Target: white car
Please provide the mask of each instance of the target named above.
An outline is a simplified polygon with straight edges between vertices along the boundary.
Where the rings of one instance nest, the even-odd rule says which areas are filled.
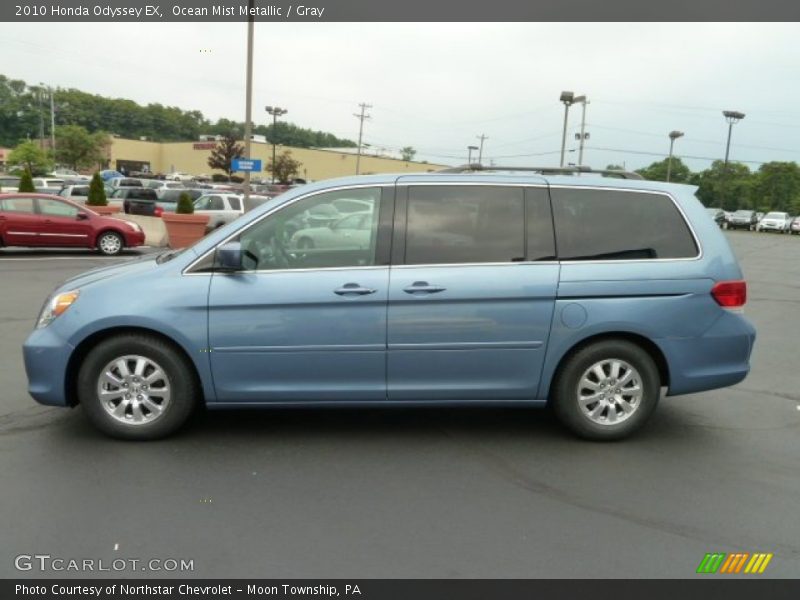
[[[57,194],[64,185],[65,183],[63,179],[51,178],[33,178],[33,184],[37,193],[53,194]]]
[[[17,192],[19,187],[20,181],[20,177],[9,175],[0,176],[0,193],[13,192]]]
[[[777,231],[781,233],[786,233],[790,228],[791,220],[792,220],[788,213],[784,212],[768,212],[759,222],[757,226],[757,231]]]
[[[144,186],[156,190],[156,194],[160,196],[163,191],[169,189],[186,189],[182,182],[177,181],[155,180],[142,180]]]
[[[192,175],[187,173],[176,171],[165,176],[165,179],[172,181],[192,181],[195,177]]]
[[[349,249],[358,250],[369,249],[373,238],[373,216],[371,212],[361,212],[350,214],[334,222],[330,226],[301,229],[294,233],[290,240],[290,246],[295,249],[304,250],[319,248],[331,248],[344,250]]]
[[[209,193],[201,196],[195,200],[194,205],[195,213],[200,214],[209,215],[209,220],[205,230],[210,231],[233,221],[244,213],[244,209],[243,196],[238,194],[218,193]]]
[[[65,185],[58,193],[58,195],[77,203],[81,204],[85,204],[88,199],[89,191],[89,185]]]

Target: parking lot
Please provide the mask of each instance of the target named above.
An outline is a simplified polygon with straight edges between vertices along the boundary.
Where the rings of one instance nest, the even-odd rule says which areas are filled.
[[[180,435],[154,443],[126,443],[107,439],[93,429],[79,412],[38,406],[28,397],[20,348],[48,291],[68,276],[115,261],[86,252],[0,250],[0,473],[3,477],[0,514],[4,527],[0,556],[0,577],[27,576],[13,568],[18,554],[47,554],[68,559],[167,558],[194,560],[193,577],[403,577],[518,577],[690,577],[707,552],[769,552],[775,555],[763,577],[800,576],[800,377],[797,348],[800,337],[800,239],[787,235],[727,232],[748,281],[750,298],[745,312],[759,330],[750,377],[734,388],[663,400],[650,424],[638,437],[620,443],[598,444],[573,439],[547,411],[514,409],[286,410],[200,414]],[[126,571],[120,577],[162,576],[166,573]],[[59,576],[33,570],[31,576]]]

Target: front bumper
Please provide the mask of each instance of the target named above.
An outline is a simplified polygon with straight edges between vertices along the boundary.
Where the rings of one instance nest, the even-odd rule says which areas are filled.
[[[137,247],[143,245],[145,241],[145,235],[143,231],[137,231],[133,232],[125,232],[125,239],[126,247]]]
[[[52,406],[68,406],[68,400],[66,392],[67,370],[69,359],[75,348],[59,337],[55,328],[51,325],[47,327],[33,331],[23,345],[23,355],[25,368],[28,379],[28,392],[39,403]]]

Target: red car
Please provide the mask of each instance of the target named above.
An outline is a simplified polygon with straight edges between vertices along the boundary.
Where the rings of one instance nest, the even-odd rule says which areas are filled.
[[[58,196],[28,193],[0,193],[0,246],[51,247],[72,247],[95,248],[103,255],[117,255],[125,248],[143,245],[145,237],[141,227],[135,223],[99,215],[88,208]]]

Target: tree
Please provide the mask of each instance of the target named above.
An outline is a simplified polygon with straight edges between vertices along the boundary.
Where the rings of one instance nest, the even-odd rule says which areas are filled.
[[[666,181],[666,177],[668,169],[669,158],[653,163],[647,167],[636,170],[640,174],[646,179],[654,181]],[[676,183],[687,183],[691,176],[691,171],[679,158],[673,156],[670,175],[670,181]]]
[[[26,168],[21,176],[19,185],[18,192],[27,193],[32,193],[36,191],[33,184],[31,172]]]
[[[86,204],[90,206],[105,206],[108,204],[104,184],[99,172],[95,172],[92,178],[89,189],[89,193]]]
[[[291,152],[287,150],[282,153],[277,157],[274,166],[271,159],[266,170],[271,172],[280,183],[285,184],[289,183],[293,177],[297,174],[303,163],[291,157]]]
[[[691,177],[689,182],[698,186],[697,196],[706,207],[719,207],[729,211],[741,208],[750,208],[754,207],[753,182],[753,177],[749,168],[745,164],[730,162],[726,167],[723,161],[717,160],[712,163],[710,168]]]
[[[218,143],[209,156],[207,163],[212,169],[216,169],[223,170],[230,177],[232,173],[232,159],[243,156],[245,150],[243,145],[239,143],[235,137],[229,134]]]
[[[754,195],[764,207],[770,210],[792,212],[800,202],[800,167],[794,162],[769,162],[761,165],[758,171],[754,176],[753,189]]]
[[[91,134],[83,127],[75,125],[67,125],[56,128],[56,161],[75,170],[95,167],[105,160],[110,140],[109,136],[101,131]]]
[[[31,141],[27,141],[19,144],[10,152],[7,161],[9,165],[17,165],[21,166],[31,174],[36,175],[42,175],[51,169],[52,164],[46,152],[35,143]]]
[[[180,194],[177,204],[176,211],[177,214],[194,214],[194,206],[191,198],[188,193],[184,192]]]
[[[401,152],[402,160],[407,161],[412,161],[417,152],[413,147],[408,146],[402,148],[400,152]]]

